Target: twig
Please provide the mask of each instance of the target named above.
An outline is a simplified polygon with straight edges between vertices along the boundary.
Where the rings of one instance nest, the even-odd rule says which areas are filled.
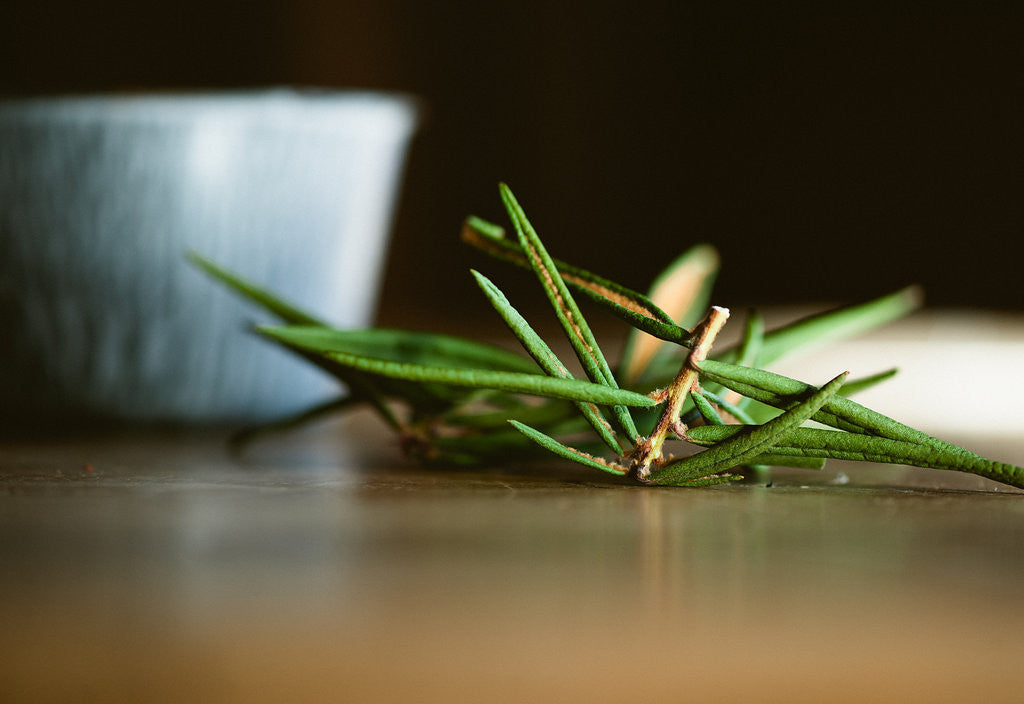
[[[698,385],[698,366],[707,356],[714,341],[729,317],[729,309],[713,306],[695,331],[696,337],[694,345],[684,361],[677,375],[668,389],[663,392],[666,403],[665,407],[652,434],[637,444],[630,457],[630,467],[632,475],[640,482],[646,482],[651,472],[651,465],[660,462],[662,455],[662,448],[669,432],[681,433],[686,428],[680,426],[679,415],[688,393]]]

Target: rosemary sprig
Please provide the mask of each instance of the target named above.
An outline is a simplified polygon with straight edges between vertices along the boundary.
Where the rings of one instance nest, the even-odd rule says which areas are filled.
[[[490,279],[473,270],[478,286],[529,356],[454,336],[385,329],[339,330],[198,254],[189,255],[194,264],[278,318],[284,325],[256,327],[260,335],[295,352],[339,379],[345,391],[338,399],[273,426],[282,427],[359,406],[371,406],[397,433],[405,452],[425,463],[474,464],[554,455],[640,484],[699,487],[731,482],[749,473],[764,478],[768,465],[820,469],[827,459],[856,460],[962,471],[1024,488],[1024,468],[986,459],[851,401],[846,396],[892,377],[894,369],[847,382],[845,372],[819,388],[763,369],[791,351],[819,346],[894,321],[920,306],[920,292],[914,286],[864,303],[830,311],[767,332],[757,311],[748,314],[740,342],[727,350],[712,347],[730,312],[710,304],[711,285],[718,271],[718,256],[709,245],[698,245],[670,264],[647,296],[550,256],[511,190],[501,183],[500,194],[517,236],[509,240],[502,227],[472,216],[465,221],[462,239],[495,258],[533,271],[589,380],[575,379],[551,349]],[[630,325],[620,364],[612,368],[569,289]],[[668,440],[682,440],[699,449],[677,460],[664,452]],[[808,420],[830,427],[806,427]]]

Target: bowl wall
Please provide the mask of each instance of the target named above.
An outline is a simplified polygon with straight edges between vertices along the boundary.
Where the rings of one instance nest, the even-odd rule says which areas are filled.
[[[416,111],[410,99],[386,94],[278,90],[227,94],[98,96],[37,99],[0,103],[0,320],[8,333],[0,351],[0,385],[8,415],[50,417],[74,411],[139,421],[253,421],[299,410],[338,392],[333,381],[281,350],[253,338],[246,324],[270,319],[186,263],[185,252],[196,251],[343,327],[365,326],[373,313],[389,228]]]

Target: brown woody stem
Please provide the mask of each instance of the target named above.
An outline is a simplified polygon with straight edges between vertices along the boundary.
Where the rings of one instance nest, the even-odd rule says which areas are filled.
[[[688,393],[693,389],[698,387],[698,365],[708,354],[715,339],[729,318],[729,309],[713,306],[695,330],[695,341],[679,372],[668,389],[662,392],[667,401],[665,407],[652,434],[637,445],[631,454],[631,472],[638,481],[645,482],[649,478],[652,465],[658,463],[662,457],[662,448],[669,432],[679,432],[679,416]]]

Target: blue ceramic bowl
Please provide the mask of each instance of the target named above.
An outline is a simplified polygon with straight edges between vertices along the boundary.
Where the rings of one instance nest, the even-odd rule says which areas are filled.
[[[33,99],[0,103],[0,319],[6,331],[0,349],[0,392],[6,415],[47,418],[78,411],[127,420],[197,422],[264,419],[306,407],[336,391],[332,380],[247,332],[245,323],[268,318],[186,263],[184,253],[195,250],[345,327],[367,325],[374,310],[387,238],[407,148],[416,120],[415,104],[406,97],[365,92],[305,92],[274,90],[236,93],[114,95]]]

